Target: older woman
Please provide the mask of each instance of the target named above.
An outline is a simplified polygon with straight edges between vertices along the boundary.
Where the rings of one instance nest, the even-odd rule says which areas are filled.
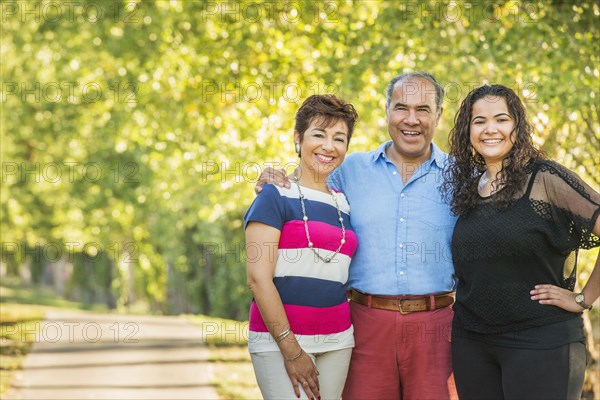
[[[299,109],[295,118],[294,141],[300,161],[291,178],[294,183],[289,189],[266,184],[249,209],[245,217],[248,284],[254,295],[250,310],[250,327],[249,348],[257,380],[263,397],[270,399],[287,399],[299,397],[339,399],[343,388],[354,343],[353,332],[345,289],[350,261],[357,247],[357,240],[349,221],[349,206],[344,195],[329,188],[327,184],[328,176],[344,159],[358,115],[352,105],[332,95],[315,95],[308,98]]]
[[[462,103],[450,135],[452,163],[447,172],[446,192],[452,196],[452,209],[459,217],[453,235],[452,254],[458,280],[452,336],[453,365],[458,393],[461,399],[579,399],[584,379],[586,359],[585,339],[581,315],[600,295],[600,267],[597,259],[593,272],[581,293],[574,293],[577,249],[599,246],[600,224],[600,195],[575,174],[555,162],[549,160],[531,144],[532,127],[527,121],[523,104],[513,90],[501,85],[485,85],[472,91]]]

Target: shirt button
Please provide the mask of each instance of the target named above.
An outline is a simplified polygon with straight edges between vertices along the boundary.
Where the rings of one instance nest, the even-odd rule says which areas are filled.
[[[401,198],[404,198],[405,196],[404,192],[403,194],[402,192],[400,195]]]
[[[404,218],[400,218],[400,222],[402,223],[406,220]]]
[[[397,175],[397,172],[395,171],[393,171],[393,175]]]
[[[400,243],[399,246],[399,248],[403,248],[403,243]]]
[[[401,271],[400,274],[402,277],[404,275],[404,271]]]

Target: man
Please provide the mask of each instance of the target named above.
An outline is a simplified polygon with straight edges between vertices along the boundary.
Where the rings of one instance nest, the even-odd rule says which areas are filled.
[[[330,185],[346,194],[351,207],[350,219],[358,238],[358,250],[351,264],[348,287],[351,291],[351,310],[356,342],[342,399],[430,399],[441,400],[455,396],[451,365],[450,342],[454,280],[450,246],[453,228],[456,221],[438,189],[442,182],[442,172],[448,157],[432,141],[442,113],[443,89],[430,74],[417,72],[397,75],[388,86],[386,108],[388,131],[391,139],[372,152],[351,154],[330,177]],[[288,185],[284,173],[276,173],[271,181],[280,185]],[[268,180],[266,171],[261,178],[261,182]]]

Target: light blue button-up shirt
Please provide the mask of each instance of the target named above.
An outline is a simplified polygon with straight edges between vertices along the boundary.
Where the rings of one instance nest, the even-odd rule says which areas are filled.
[[[443,181],[442,171],[449,157],[432,143],[432,154],[429,160],[417,167],[408,182],[404,184],[400,173],[394,163],[386,157],[385,150],[393,142],[387,141],[374,151],[366,153],[355,153],[348,155],[342,165],[330,175],[330,185],[344,192],[349,202],[351,223],[358,238],[358,249],[351,262],[348,287],[370,294],[393,295],[417,295],[453,291],[455,283],[451,252],[452,233],[457,218],[451,214],[449,204],[444,200],[439,188]]]

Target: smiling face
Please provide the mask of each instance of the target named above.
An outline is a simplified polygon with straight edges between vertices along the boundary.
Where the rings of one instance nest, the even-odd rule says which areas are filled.
[[[515,120],[509,113],[505,99],[497,96],[485,96],[474,103],[472,109],[470,125],[470,140],[473,147],[483,158],[488,168],[492,167],[496,170],[500,169],[502,165],[502,160],[507,157],[513,146],[515,140],[513,133],[515,126]]]
[[[422,78],[411,78],[404,81],[398,82],[393,92],[387,114],[388,132],[393,142],[390,156],[403,162],[412,162],[420,164],[430,158],[431,151],[430,146],[443,109],[438,111],[436,107],[436,89],[432,83]]]
[[[311,183],[325,182],[329,174],[342,163],[348,148],[348,127],[344,121],[338,120],[329,126],[324,126],[322,118],[314,118],[300,140],[300,136],[298,132],[295,133],[295,142],[300,144],[301,152],[300,163],[302,174],[301,181],[309,187]]]

